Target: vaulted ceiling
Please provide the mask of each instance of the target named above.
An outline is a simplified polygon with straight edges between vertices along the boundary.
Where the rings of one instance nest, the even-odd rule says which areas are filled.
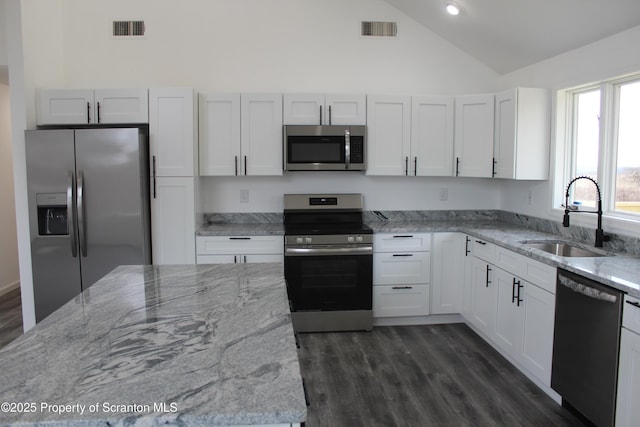
[[[385,0],[390,4],[415,19],[426,27],[500,74],[505,74],[631,28],[640,25],[640,0],[452,0],[463,9],[459,16],[448,15],[444,9],[446,0]],[[640,52],[640,39],[637,45]]]

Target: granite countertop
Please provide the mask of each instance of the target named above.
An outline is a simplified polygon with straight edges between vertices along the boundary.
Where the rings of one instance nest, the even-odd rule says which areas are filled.
[[[384,222],[368,224],[378,233],[437,232],[454,231],[466,233],[550,265],[571,271],[640,298],[640,257],[623,253],[614,253],[603,250],[553,234],[529,229],[519,226],[498,221],[434,221],[420,222],[413,221],[409,222]],[[607,255],[600,257],[564,257],[554,255],[526,246],[522,241],[555,240],[569,241],[577,246]]]
[[[146,266],[121,266],[45,319],[25,334],[0,351],[0,402],[13,402],[13,407],[2,406],[0,425],[129,426],[148,426],[165,425],[198,426],[302,423],[306,417],[306,406],[281,264]]]
[[[570,241],[574,244],[592,250],[598,250],[593,247],[555,234],[532,230],[522,226],[491,219],[471,219],[467,220],[450,220],[368,221],[367,224],[377,233],[446,232],[456,231],[466,233],[501,246],[555,267],[560,267],[600,282],[640,298],[640,256],[610,252],[604,257],[569,258],[552,255],[537,249],[527,247],[521,243],[526,240],[557,240]],[[263,235],[284,234],[283,224],[230,223],[224,224],[205,225],[198,231],[197,235]]]

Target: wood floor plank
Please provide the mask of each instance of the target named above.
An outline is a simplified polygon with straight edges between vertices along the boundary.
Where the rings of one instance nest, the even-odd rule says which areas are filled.
[[[0,348],[5,346],[23,333],[22,314],[21,306],[20,289],[10,291],[9,293],[0,296]]]
[[[570,413],[553,401],[464,324],[446,325],[377,327],[371,332],[354,332],[301,334],[299,356],[310,402],[308,413],[307,426],[495,426],[582,426],[583,424]]]

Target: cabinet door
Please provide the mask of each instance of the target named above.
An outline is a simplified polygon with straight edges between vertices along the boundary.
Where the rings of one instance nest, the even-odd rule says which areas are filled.
[[[618,384],[616,415],[616,427],[627,427],[638,426],[640,423],[640,394],[640,335],[634,333],[628,329],[622,327],[621,332],[620,357],[619,361]]]
[[[494,151],[495,165],[495,177],[500,178],[531,180],[541,180],[548,179],[549,152],[550,136],[550,110],[549,91],[545,89],[533,88],[515,88],[496,94]]]
[[[194,197],[195,177],[156,177],[155,182],[155,195],[152,195],[151,204],[152,236],[152,252],[154,264],[193,264],[195,260],[195,202]]]
[[[324,106],[325,102],[325,98],[324,94],[284,94],[283,99],[283,123],[289,125],[321,125],[325,119],[323,116],[327,113]]]
[[[454,140],[456,160],[456,176],[467,177],[493,177],[493,163],[494,95],[478,95],[460,96],[455,98],[455,129]]]
[[[426,284],[422,285],[406,285],[384,286],[373,286],[373,317],[380,317],[422,316],[429,314],[429,285]]]
[[[497,94],[495,100],[495,131],[494,140],[495,178],[515,178],[516,132],[517,92],[515,88],[501,93]]]
[[[494,285],[492,281],[493,266],[480,259],[474,257],[473,261],[472,276],[472,281],[470,315],[471,323],[489,337],[493,335],[496,311]]]
[[[431,310],[432,314],[459,313],[462,311],[464,280],[465,280],[465,269],[460,267],[464,265],[465,257],[465,235],[458,233],[435,233],[433,237],[432,266],[432,287]]]
[[[200,134],[199,141],[199,171],[201,176],[227,176],[238,175],[240,156],[240,94],[199,94],[199,130]]]
[[[522,285],[520,308],[523,312],[521,349],[519,358],[524,367],[533,374],[545,384],[550,386],[554,328],[555,302],[555,295],[523,280]]]
[[[367,122],[368,142],[367,175],[408,175],[410,142],[410,129],[411,121],[410,110],[411,104],[410,97],[404,96],[394,96],[368,95],[367,100]]]
[[[155,172],[156,176],[177,176],[188,177],[196,175],[197,161],[195,154],[197,149],[196,144],[196,132],[197,124],[195,100],[193,89],[189,88],[151,88],[149,92],[149,122],[151,167]]]
[[[495,331],[494,337],[496,344],[515,358],[517,358],[521,347],[522,331],[522,311],[519,303],[517,297],[522,285],[522,281],[516,278],[511,274],[499,268],[494,268],[493,275],[493,284],[495,288],[496,298],[496,308]]]
[[[38,91],[38,108],[37,121],[38,125],[73,124],[90,124],[94,123],[94,90],[43,89]]]
[[[101,124],[148,123],[149,119],[148,112],[148,93],[147,89],[96,89],[94,93],[95,105],[95,122]]]
[[[430,282],[430,252],[400,252],[398,253],[374,253],[373,260],[373,281],[374,285],[379,285],[418,284]]]
[[[411,143],[410,174],[421,176],[453,176],[454,132],[454,97],[423,96],[412,98]]]
[[[325,98],[325,111],[323,115],[324,124],[335,125],[366,125],[366,95],[342,94],[327,94]]]
[[[241,94],[241,170],[243,175],[282,175],[283,171],[282,156],[283,132],[282,94]]]

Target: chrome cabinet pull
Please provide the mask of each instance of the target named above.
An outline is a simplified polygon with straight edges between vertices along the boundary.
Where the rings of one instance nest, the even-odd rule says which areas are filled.
[[[469,244],[471,240],[469,236],[465,236],[466,240],[465,247],[465,256],[468,256],[470,253],[471,252],[469,248]]]
[[[417,156],[415,156],[414,159],[414,176],[417,176]]]
[[[635,307],[640,308],[640,302],[632,301],[627,301],[625,302]]]
[[[91,122],[90,105],[89,101],[88,103],[87,101],[87,123],[90,124]]]
[[[391,288],[395,290],[406,289],[413,289],[413,287],[411,286],[394,286]]]
[[[411,257],[414,255],[412,254],[394,254],[391,256],[396,257]]]
[[[101,122],[101,107],[100,102],[97,102],[97,123],[100,124]]]

